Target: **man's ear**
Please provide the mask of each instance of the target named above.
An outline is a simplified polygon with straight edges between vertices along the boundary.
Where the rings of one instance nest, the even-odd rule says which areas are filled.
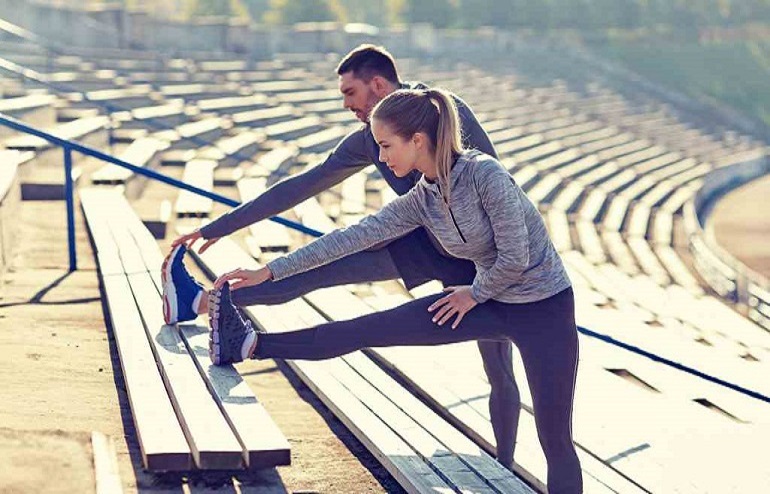
[[[375,75],[371,81],[373,90],[379,99],[383,98],[389,94],[391,90],[391,85],[383,76]]]

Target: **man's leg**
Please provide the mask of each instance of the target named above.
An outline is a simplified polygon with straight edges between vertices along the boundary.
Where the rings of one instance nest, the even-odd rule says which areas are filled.
[[[491,388],[489,403],[490,415],[497,445],[497,460],[511,470],[512,468],[521,405],[519,391],[513,374],[512,355],[512,345],[509,340],[501,341],[478,341],[478,347],[482,358],[484,370]],[[418,229],[409,235],[389,245],[388,248],[407,286],[411,288],[429,280],[440,280],[444,286],[468,285],[472,284],[476,274],[475,266],[471,261],[446,257],[439,252],[424,229]]]
[[[481,340],[477,342],[485,370],[490,386],[489,410],[496,442],[497,461],[512,470],[521,404],[519,391],[513,374],[512,353],[512,343],[508,340],[501,341]]]

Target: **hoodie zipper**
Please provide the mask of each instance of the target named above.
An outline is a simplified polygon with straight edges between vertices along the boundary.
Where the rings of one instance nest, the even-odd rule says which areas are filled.
[[[447,206],[453,223],[463,243],[467,243],[467,242],[464,236],[459,227],[458,223],[457,223],[455,218],[451,209],[451,207]]]
[[[462,232],[459,226],[449,205],[444,198],[441,192],[441,188],[437,181],[438,192],[442,199],[443,204],[444,203],[448,210],[452,221],[455,228],[463,243],[468,243]]]

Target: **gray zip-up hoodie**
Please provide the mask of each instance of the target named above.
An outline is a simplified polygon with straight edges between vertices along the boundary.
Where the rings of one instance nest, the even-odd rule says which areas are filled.
[[[370,247],[383,241],[399,237],[421,226],[426,227],[452,256],[473,261],[478,271],[472,285],[472,296],[479,304],[491,299],[509,303],[524,303],[542,300],[558,293],[571,285],[560,258],[548,236],[542,217],[510,175],[497,160],[476,150],[464,152],[456,161],[451,171],[451,207],[445,204],[438,185],[422,177],[413,189],[394,200],[377,213],[366,217],[358,224],[331,232],[286,256],[271,261],[267,265],[276,281],[309,270]]]

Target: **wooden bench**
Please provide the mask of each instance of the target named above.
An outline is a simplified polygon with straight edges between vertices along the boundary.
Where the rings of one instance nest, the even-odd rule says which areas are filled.
[[[375,456],[407,492],[421,493],[444,492],[524,493],[533,491],[467,438],[449,425],[360,352],[355,352],[342,357],[320,361],[286,361],[303,381]],[[281,305],[247,307],[244,312],[266,332],[286,331],[324,323],[326,319],[304,300],[298,299]],[[236,267],[254,268],[257,264],[229,239],[223,239],[201,255],[193,253],[213,278]]]
[[[65,196],[64,183],[64,153],[62,149],[37,136],[27,135],[22,135],[6,140],[4,144],[7,149],[34,152],[31,166],[25,167],[21,170],[21,187],[23,200],[63,200]],[[57,125],[43,130],[63,139],[75,140],[80,143],[100,149],[107,148],[108,141],[107,126],[109,122],[108,117],[101,116],[81,119]],[[86,157],[80,153],[74,152],[72,156],[72,178],[74,182],[80,178],[82,170],[79,165]]]
[[[250,160],[260,149],[265,140],[265,136],[261,132],[255,131],[247,130],[231,136],[224,137],[215,142],[213,146],[199,149],[196,154],[196,158],[216,161],[219,167],[233,167],[238,166],[243,160]]]
[[[304,92],[308,90],[317,90],[322,89],[322,85],[317,83],[309,82],[305,79],[301,80],[279,80],[261,81],[251,84],[250,87],[255,93],[270,95],[275,95],[289,93]]]
[[[341,99],[341,95],[338,90],[332,89],[318,89],[320,90],[298,91],[294,92],[277,94],[275,97],[283,104],[290,104],[294,105],[310,103],[316,103],[333,100],[339,102]]]
[[[277,253],[287,253],[293,241],[286,227],[270,220],[264,220],[248,226],[250,234],[246,241],[252,255],[255,259],[259,259],[263,262],[270,261],[269,257]],[[266,178],[246,178],[238,181],[237,185],[242,203],[249,202],[263,193],[266,188]]]
[[[208,330],[200,319],[177,327],[163,324],[161,294],[160,268],[163,259],[156,243],[122,196],[113,190],[85,189],[80,192],[81,202],[94,248],[130,403],[144,468],[151,471],[185,471],[199,469],[256,469],[289,464],[289,444],[233,366],[212,366],[208,356]]]
[[[603,127],[597,130],[590,131],[585,133],[572,136],[564,137],[561,139],[565,147],[580,146],[585,146],[608,139],[618,134],[618,129],[611,126],[609,127]]]
[[[207,99],[203,99],[196,102],[195,105],[201,113],[214,113],[218,115],[231,115],[264,108],[267,106],[267,98],[262,95],[252,95],[250,96],[242,96],[230,97]]]
[[[282,105],[273,107],[237,113],[230,116],[235,126],[261,127],[269,125],[283,122],[294,119],[298,117],[298,111],[289,105]]]
[[[186,163],[183,174],[182,181],[186,183],[207,191],[213,191],[213,184],[214,170],[217,166],[216,162],[211,160],[206,160],[196,159]],[[186,190],[180,190],[174,207],[177,217],[205,217],[209,216],[213,207],[213,201],[209,198],[198,195]]]
[[[184,123],[171,130],[167,130],[155,132],[152,136],[156,138],[168,141],[172,150],[182,150],[195,149],[201,147],[201,142],[212,142],[223,137],[226,123],[221,117],[210,117],[202,120]]]
[[[164,98],[181,98],[187,101],[195,101],[205,99],[221,98],[235,96],[239,96],[239,85],[234,83],[216,84],[194,83],[192,84],[183,84],[163,85],[159,87],[159,91]],[[204,73],[203,77],[207,77]]]
[[[287,144],[276,147],[258,158],[254,166],[247,170],[246,175],[252,177],[268,177],[294,164],[299,155],[299,151],[297,147],[291,144]]]
[[[749,312],[749,317],[758,324],[769,330],[770,330],[770,291],[767,290],[755,283],[749,283],[748,288],[749,300],[748,298]]]
[[[302,153],[322,153],[330,151],[340,140],[348,134],[348,129],[341,126],[335,126],[302,137],[293,141]]]
[[[319,131],[324,129],[324,122],[318,117],[303,117],[292,120],[268,125],[262,129],[269,139],[275,140],[288,141],[296,139]]]
[[[160,127],[164,128],[168,127],[173,128],[186,122],[188,118],[184,112],[184,106],[177,102],[173,102],[167,104],[150,106],[133,109],[127,117],[126,121],[122,121],[120,128],[122,129],[158,131]]]
[[[105,104],[114,106],[124,110],[129,110],[152,105],[154,102],[151,96],[151,87],[148,85],[135,85],[131,87],[115,89],[105,89],[85,92],[82,98],[71,99],[69,107],[78,109],[87,108],[100,108]]]
[[[50,127],[56,123],[56,111],[53,105],[57,98],[53,95],[45,94],[35,94],[21,97],[0,99],[0,112],[20,120],[31,125],[39,127]],[[17,132],[10,128],[5,126],[0,126],[0,141],[13,135],[17,135]]]
[[[91,182],[96,185],[125,185],[127,197],[134,198],[140,195],[146,181],[144,177],[138,176],[129,169],[108,163],[91,175]],[[160,162],[159,153],[167,147],[166,142],[151,138],[142,138],[135,141],[121,153],[117,157],[122,160],[139,167],[153,169],[158,167]]]
[[[609,149],[627,144],[635,138],[631,134],[623,132],[624,133],[614,134],[612,136],[581,144],[581,150],[586,154],[590,154],[602,152]]]
[[[0,274],[11,262],[16,245],[16,241],[19,224],[18,217],[21,194],[19,183],[19,167],[33,158],[32,152],[24,152],[9,150],[0,150],[0,190]]]

